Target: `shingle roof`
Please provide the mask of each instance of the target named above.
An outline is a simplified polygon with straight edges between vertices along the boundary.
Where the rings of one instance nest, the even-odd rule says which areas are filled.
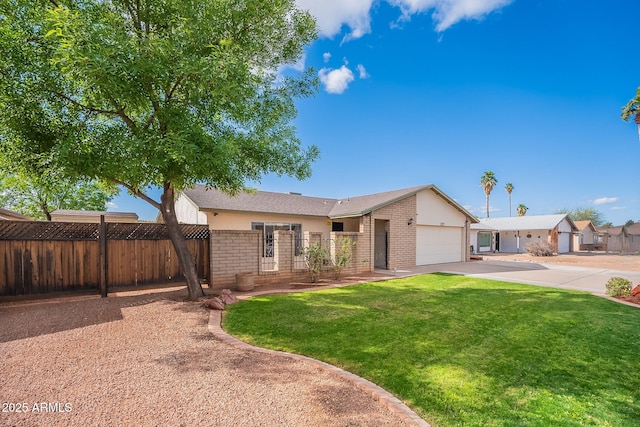
[[[472,224],[470,228],[478,230],[498,230],[505,231],[528,230],[552,230],[562,221],[566,218],[574,229],[576,227],[566,214],[556,214],[554,215],[536,215],[511,217],[491,218],[481,219],[479,224]]]
[[[638,222],[637,222],[631,225],[627,226],[626,225],[626,230],[629,235],[640,235],[640,223]]]
[[[137,221],[138,216],[136,213],[130,212],[98,211],[82,210],[75,210],[57,209],[50,213],[56,216],[60,215],[69,216],[98,217],[102,215],[106,217],[126,217],[135,218]]]
[[[207,189],[202,185],[197,185],[183,192],[195,205],[202,209],[214,209],[240,211],[318,216],[328,216],[337,199],[332,199],[304,196],[297,194],[290,194],[259,191],[254,193],[241,192],[235,196],[230,196],[216,189]]]
[[[0,209],[0,220],[28,220],[26,221],[32,220],[32,218],[13,211],[1,208]]]
[[[610,227],[604,230],[603,231],[608,235],[613,236],[618,235],[622,233],[624,228],[623,226],[616,226],[614,227]]]
[[[470,218],[472,222],[476,221],[472,215],[436,187],[432,185],[426,185],[380,193],[343,199],[320,198],[300,195],[259,191],[254,193],[241,193],[235,196],[230,196],[216,189],[207,189],[202,185],[197,185],[183,192],[193,203],[201,209],[213,209],[269,213],[320,216],[332,218],[341,218],[361,216],[426,189],[431,189],[448,203]]]
[[[595,229],[595,227],[590,220],[585,220],[583,221],[574,221],[574,223],[577,229],[581,231],[582,231],[586,228],[591,224],[592,229],[596,230]]]
[[[362,196],[338,200],[331,211],[329,216],[333,218],[360,216],[371,212],[379,208],[412,195],[424,189],[434,187],[430,185],[421,186]]]

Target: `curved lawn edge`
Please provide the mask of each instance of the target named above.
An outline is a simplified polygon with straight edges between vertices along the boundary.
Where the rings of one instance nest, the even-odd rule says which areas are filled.
[[[274,355],[304,361],[312,364],[328,372],[336,375],[348,381],[372,397],[401,419],[409,424],[422,427],[430,427],[432,426],[421,418],[405,404],[396,397],[381,387],[371,382],[352,373],[332,365],[310,357],[292,353],[273,350],[255,346],[246,343],[227,333],[221,326],[222,316],[222,311],[218,310],[211,310],[208,325],[208,331],[216,338],[225,343],[241,349],[266,354]]]

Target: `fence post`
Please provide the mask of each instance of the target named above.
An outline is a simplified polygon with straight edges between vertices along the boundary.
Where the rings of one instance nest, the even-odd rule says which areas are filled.
[[[107,225],[105,221],[105,216],[101,214],[100,219],[99,235],[100,271],[100,289],[102,298],[107,297]]]

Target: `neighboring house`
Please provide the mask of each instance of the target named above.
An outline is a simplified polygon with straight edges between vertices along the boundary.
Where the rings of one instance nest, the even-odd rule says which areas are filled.
[[[13,211],[5,209],[0,208],[0,220],[17,221],[30,221],[34,220],[32,218]]]
[[[625,247],[625,252],[632,253],[640,253],[640,221],[633,224],[625,227],[627,234],[627,239]]]
[[[607,251],[611,252],[628,253],[640,253],[640,221],[628,226],[618,226],[601,230],[605,235],[607,243]]]
[[[85,211],[81,210],[67,210],[57,209],[51,213],[51,220],[55,222],[69,222],[92,223],[100,222],[100,218],[103,214],[106,222],[133,223],[138,222],[138,215],[134,213],[126,212]]]
[[[595,237],[594,235],[594,240],[599,244],[603,244],[605,248],[607,248],[608,238],[608,227],[597,226],[596,228],[597,232]]]
[[[623,248],[626,237],[626,230],[624,226],[615,226],[602,230],[606,233],[605,238],[607,246],[607,251],[612,252],[623,252]]]
[[[556,215],[538,215],[481,219],[479,223],[471,225],[471,242],[475,253],[493,252],[519,253],[524,252],[527,244],[537,241],[545,241],[557,247],[557,253],[566,253],[572,251],[572,234],[578,230],[567,214],[558,214]]]
[[[574,251],[604,250],[605,248],[604,244],[599,244],[598,232],[593,223],[589,220],[583,221],[573,221],[577,229],[573,236],[573,247]]]
[[[264,241],[263,258],[273,257],[273,239],[277,232],[290,232],[293,236],[296,255],[309,241],[310,234],[321,236],[325,240],[330,239],[332,233],[352,234],[358,240],[360,270],[410,268],[419,265],[465,261],[469,260],[469,224],[477,221],[470,213],[434,185],[426,185],[370,195],[340,199],[310,197],[295,193],[286,194],[260,191],[229,196],[215,189],[206,190],[204,186],[198,185],[181,193],[176,202],[176,212],[179,221],[184,223],[207,224],[214,233],[218,230],[252,230],[260,232]],[[214,263],[219,249],[212,247]]]

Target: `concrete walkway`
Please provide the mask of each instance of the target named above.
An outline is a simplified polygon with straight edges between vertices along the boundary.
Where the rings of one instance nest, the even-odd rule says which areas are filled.
[[[407,269],[393,271],[381,270],[375,272],[400,277],[407,277],[421,274],[437,272],[456,274],[467,276],[543,286],[584,291],[601,295],[606,293],[605,285],[610,278],[617,276],[627,278],[635,285],[640,283],[640,272],[636,272],[589,268],[527,262],[495,261],[485,260],[462,263],[453,263],[423,266]]]

